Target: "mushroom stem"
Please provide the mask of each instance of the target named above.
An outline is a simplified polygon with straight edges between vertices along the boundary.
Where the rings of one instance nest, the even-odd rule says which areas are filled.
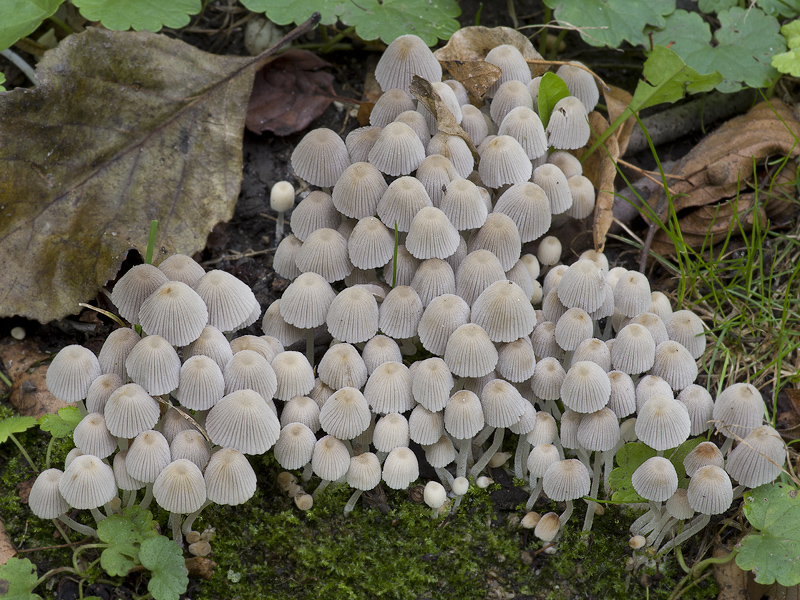
[[[66,530],[62,528],[60,523],[55,517],[52,520],[54,526],[58,532],[65,541],[70,544],[72,543],[68,536]]]
[[[146,484],[146,490],[145,495],[140,504],[140,506],[143,510],[147,510],[152,500],[153,496],[153,483],[151,482]]]
[[[306,329],[306,352],[309,363],[313,368],[315,364],[315,352],[314,329]]]
[[[435,467],[435,471],[440,481],[445,487],[452,488],[454,477],[450,472],[445,469],[441,467]]]
[[[301,477],[301,481],[305,482],[309,481],[313,473],[312,465],[311,462],[308,462],[303,469]]]
[[[539,478],[526,504],[526,510],[532,510],[541,493],[543,485],[543,478]]]
[[[569,519],[573,511],[573,500],[568,500],[564,511],[559,517],[560,528],[562,528]]]
[[[661,526],[658,531],[648,537],[648,541],[647,545],[658,548],[666,534],[680,521],[670,516],[665,515],[665,521],[663,518]]]
[[[284,222],[284,211],[279,211],[277,215],[275,235],[275,244],[277,245],[281,240],[283,236]]]
[[[548,400],[544,402],[544,410],[552,415],[556,421],[560,421],[561,413],[555,400]]]
[[[459,447],[459,453],[457,458],[456,473],[456,477],[465,477],[467,472],[467,460],[471,447],[472,441],[469,437],[464,439],[460,440]]]
[[[657,559],[674,547],[676,547],[703,529],[707,525],[710,520],[710,515],[701,514],[690,523],[689,527],[679,534],[678,536],[667,542],[657,552],[654,557]]]
[[[501,427],[496,427],[494,434],[494,438],[492,444],[476,462],[470,470],[470,476],[475,477],[478,475],[489,462],[494,455],[501,447],[505,432],[505,428]]]
[[[210,500],[206,500],[200,508],[187,516],[182,526],[181,530],[183,535],[187,535],[192,529],[194,522],[204,508],[213,502]]]
[[[130,508],[135,504],[138,494],[137,490],[131,490],[127,493],[129,493],[126,504],[126,508]]]
[[[77,532],[82,534],[86,536],[97,537],[97,533],[95,529],[89,526],[78,523],[70,517],[65,513],[58,516],[57,519],[69,527]]]
[[[601,467],[604,461],[604,453],[600,452],[595,452],[594,468],[592,475],[592,481],[590,495],[593,499],[597,497],[599,490],[599,484],[601,476]],[[591,531],[592,526],[595,513],[595,508],[597,503],[589,500],[583,528],[583,532]]]
[[[530,453],[530,446],[525,435],[521,433],[518,438],[518,442],[515,454],[514,467],[515,473],[515,477],[519,479],[524,479],[525,477],[527,455]]]
[[[493,432],[495,428],[487,425],[472,439],[472,444],[476,446],[482,446],[486,442]]]
[[[735,500],[742,496],[744,492],[748,489],[747,486],[745,486],[740,484],[735,488],[733,490],[732,496],[733,500]]]
[[[589,454],[585,449],[581,448],[575,449],[576,455],[589,471],[592,467],[591,462]]]
[[[724,442],[720,449],[721,455],[725,456],[731,448],[733,444],[734,438],[732,437],[727,437]]]
[[[174,513],[170,512],[169,520],[173,535],[173,539],[177,545],[181,548],[183,548],[183,538],[181,530],[181,513]]]
[[[640,534],[647,525],[654,517],[652,513],[648,510],[634,521],[631,525],[629,529],[632,535],[636,535]]]
[[[312,498],[316,499],[320,493],[326,489],[330,484],[332,480],[322,480],[312,494]]]
[[[98,508],[95,507],[90,509],[90,511],[93,516],[95,520],[98,524],[106,518],[106,516],[101,513]]]
[[[354,509],[356,504],[358,500],[362,494],[362,490],[356,489],[350,497],[345,505],[344,510],[344,516],[347,516]]]

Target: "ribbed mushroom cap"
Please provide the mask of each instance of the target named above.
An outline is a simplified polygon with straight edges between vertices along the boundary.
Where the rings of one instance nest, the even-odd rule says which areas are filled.
[[[453,374],[460,377],[480,377],[489,373],[495,368],[498,360],[498,354],[487,333],[481,326],[472,323],[459,326],[449,337],[444,354],[444,359]]]
[[[417,270],[421,264],[420,260],[412,256],[405,246],[401,244],[397,248],[397,268],[395,269],[393,259],[384,267],[383,274],[387,283],[392,282],[396,285],[410,285]],[[392,281],[394,276],[396,276],[396,281]]]
[[[352,439],[366,430],[370,425],[370,413],[368,403],[364,396],[358,389],[350,387],[343,387],[335,392],[326,402],[320,411],[320,423],[323,431],[340,439]]]
[[[254,305],[258,303],[252,291],[245,283],[229,273],[218,270],[213,270],[208,272],[195,284],[194,289],[205,302],[209,313],[208,324],[213,326],[223,331],[232,331],[237,329],[252,315]]]
[[[526,439],[531,445],[536,446],[553,443],[558,437],[558,426],[552,416],[548,412],[540,411],[535,414],[533,426],[526,434]]]
[[[162,434],[170,444],[180,432],[188,430],[196,430],[195,425],[187,418],[187,414],[178,408],[173,406],[167,410],[154,428]]]
[[[589,313],[593,312],[602,306],[605,296],[604,278],[600,269],[592,260],[580,259],[571,265],[564,273],[557,286],[558,296],[562,303],[569,308],[579,308]]]
[[[547,162],[555,165],[561,169],[567,179],[583,174],[581,162],[573,155],[568,152],[561,150],[557,150],[550,154],[547,159]]]
[[[665,502],[665,508],[668,514],[672,517],[679,520],[686,520],[691,518],[695,512],[691,507],[688,501],[688,493],[686,489],[678,488],[669,499]]]
[[[419,466],[416,456],[413,451],[406,447],[399,447],[392,450],[386,458],[384,463],[382,476],[388,487],[395,489],[406,489],[408,485],[419,477]]]
[[[371,269],[383,267],[391,260],[394,247],[394,235],[385,225],[375,217],[369,216],[360,220],[354,229],[348,241],[348,249],[351,262],[356,267],[362,269]]]
[[[122,385],[122,379],[115,373],[109,373],[100,376],[95,379],[90,386],[86,396],[86,408],[89,413],[95,412],[102,414],[106,403],[111,394]]]
[[[615,413],[610,409],[606,407],[595,412],[584,415],[578,428],[577,434],[580,445],[587,450],[605,452],[613,449],[620,437],[620,431],[618,419]]]
[[[676,391],[681,390],[693,383],[697,377],[698,371],[697,363],[686,348],[679,343],[672,340],[669,340],[658,345],[655,351],[655,358],[650,373],[661,377]]]
[[[507,279],[515,283],[520,286],[529,300],[537,293],[537,288],[542,289],[538,282],[535,285],[527,268],[521,259],[516,262],[512,268],[505,273]]]
[[[451,88],[455,95],[458,101],[460,106],[469,105],[469,95],[466,89],[463,84],[459,81],[454,79],[449,79],[441,83]]]
[[[192,429],[182,431],[176,435],[170,444],[170,451],[172,460],[186,459],[192,462],[200,469],[204,469],[210,458],[210,452],[208,443],[203,435],[199,431]]]
[[[460,177],[458,173],[450,160],[443,156],[434,154],[427,156],[419,166],[416,173],[416,179],[422,184],[428,195],[433,205],[438,207],[444,194],[443,190],[449,182]]]
[[[177,459],[164,468],[153,485],[153,495],[158,505],[172,513],[188,514],[200,509],[206,500],[206,487],[203,475],[197,465],[186,459]]]
[[[567,179],[562,171],[556,166],[550,163],[546,163],[534,169],[531,180],[542,188],[550,202],[550,209],[552,214],[555,215],[566,212],[572,204],[572,198]]]
[[[332,202],[337,210],[348,217],[358,219],[374,215],[379,201],[385,192],[388,186],[379,170],[371,164],[366,162],[357,162],[347,168],[337,182],[332,193]],[[380,137],[376,144],[380,142]]]
[[[754,488],[773,481],[780,474],[786,458],[786,446],[778,431],[767,425],[762,425],[753,429],[731,452],[728,456],[725,469],[735,480],[749,488]]]
[[[616,310],[625,316],[632,317],[649,310],[651,293],[649,282],[643,274],[633,271],[627,271],[624,276],[620,277],[614,287],[614,297]]]
[[[407,175],[416,170],[425,158],[425,150],[420,139],[411,127],[401,122],[392,122],[383,128],[377,140],[368,154],[369,163],[382,173],[393,176]]]
[[[310,234],[297,254],[296,261],[299,270],[303,272],[313,272],[319,274],[328,282],[340,281],[352,272],[353,266],[350,260],[348,250],[348,243],[344,236],[336,230],[327,228],[320,228]]]
[[[83,454],[90,454],[101,458],[105,458],[110,455],[116,450],[117,444],[116,438],[109,432],[102,414],[94,412],[85,416],[77,425],[73,433],[73,438],[76,446],[80,449]]]
[[[111,332],[103,344],[98,357],[98,361],[102,373],[107,374],[116,374],[124,382],[127,378],[127,371],[125,368],[125,361],[129,353],[141,338],[132,328],[120,328]],[[52,368],[52,363],[49,369]]]
[[[324,323],[330,306],[336,294],[323,276],[313,272],[308,272],[301,275],[287,287],[281,299],[280,314],[287,323],[303,329],[316,327]]]
[[[631,375],[642,373],[653,367],[654,362],[656,345],[650,332],[642,325],[631,323],[620,330],[616,338],[611,355],[614,368]]]
[[[523,337],[503,345],[498,350],[498,357],[497,370],[501,376],[510,381],[516,383],[521,383],[531,378],[534,374],[536,362],[533,348],[529,337],[523,335]]]
[[[71,507],[79,509],[89,509],[101,506],[110,501],[117,493],[117,489],[112,468],[93,455],[83,455],[75,458],[65,469],[58,482],[58,488],[63,498]]]
[[[350,455],[344,443],[335,437],[327,435],[316,442],[312,459],[312,469],[315,474],[324,480],[334,481],[345,475],[350,465]]]
[[[408,89],[413,75],[417,75],[431,82],[441,81],[443,69],[425,42],[416,35],[409,34],[400,36],[389,45],[382,55],[375,68],[375,77],[381,87],[384,91],[394,88]]]
[[[537,316],[537,325],[531,335],[531,340],[534,350],[535,356],[539,359],[547,357],[552,357],[560,360],[563,356],[564,352],[557,343],[555,339],[555,323],[544,320],[539,322]],[[543,314],[541,318],[545,318]]]
[[[53,468],[46,470],[39,474],[30,490],[29,494],[28,503],[31,510],[36,516],[42,519],[53,519],[65,513],[69,510],[70,506],[62,496],[59,490],[59,483],[63,473],[61,470]]]
[[[209,325],[205,327],[198,338],[182,350],[184,361],[194,356],[201,355],[207,356],[213,360],[222,370],[233,356],[233,352],[229,342],[221,331],[215,327]]]
[[[527,402],[513,385],[501,379],[494,379],[484,386],[480,398],[486,424],[493,427],[507,427],[518,422],[524,413]]]
[[[85,398],[93,381],[102,374],[98,359],[92,351],[79,345],[70,345],[60,350],[53,359],[46,372],[46,384],[51,393],[57,398],[66,402],[74,402]]]
[[[546,293],[545,292],[541,311],[546,321],[557,324],[563,315],[569,310],[561,302],[558,298],[557,286],[555,286]],[[586,333],[585,328],[585,324],[581,324],[582,336]],[[575,340],[576,343],[590,338],[583,337],[579,340]],[[557,342],[556,344],[563,355],[563,350]],[[554,324],[553,334],[555,342],[555,326]],[[582,310],[580,309],[573,309],[576,311]],[[566,323],[561,327],[566,327]]]
[[[454,382],[451,372],[444,361],[439,358],[430,358],[418,363],[412,378],[412,394],[415,400],[429,410],[434,411],[442,410],[446,405],[450,397]]]
[[[660,377],[653,375],[647,375],[638,380],[636,387],[636,410],[640,411],[646,402],[651,398],[657,396],[662,396],[674,398],[674,394],[669,384]]]
[[[462,117],[461,126],[468,134],[474,145],[479,145],[488,134],[488,128],[482,112],[476,107],[470,104],[461,105]]]
[[[594,187],[591,180],[581,175],[568,178],[568,184],[572,200],[572,204],[565,214],[576,219],[584,219],[594,213],[596,196]]]
[[[162,336],[172,345],[181,346],[188,344],[198,338],[208,321],[208,311],[202,298],[187,284],[177,281],[168,281],[155,290],[142,304],[139,313],[139,321],[146,332],[151,335],[156,334]]]
[[[450,135],[443,133],[438,133],[431,138],[426,147],[426,155],[441,155],[450,160],[460,177],[465,178],[469,176],[475,166],[472,152],[463,139],[457,136]]]
[[[632,414],[636,411],[636,396],[635,387],[632,378],[627,374],[617,370],[607,373],[611,387],[611,393],[607,407],[614,412],[617,418],[621,419]]]
[[[555,538],[560,528],[560,522],[559,515],[554,512],[549,512],[542,516],[534,528],[534,535],[539,539],[545,542],[550,542]]]
[[[592,338],[593,328],[593,323],[591,317],[583,310],[579,308],[570,308],[558,319],[555,329],[555,337],[556,341],[561,348],[567,351],[573,351],[584,341]]]
[[[205,424],[208,435],[215,444],[236,449],[245,454],[261,454],[267,451],[278,439],[280,432],[280,424],[276,415],[262,396],[253,390],[245,389],[232,392],[221,399],[208,413]]]
[[[574,459],[567,459],[555,463],[548,468],[543,477],[543,491],[551,500],[560,501],[574,500],[588,494],[591,486],[590,476],[588,471],[581,461]]]
[[[444,419],[444,411],[441,410],[436,412],[429,410],[420,404],[413,409],[409,417],[409,432],[411,440],[420,444],[433,444],[443,436],[445,432]]]
[[[345,144],[348,150],[352,162],[366,162],[370,151],[380,134],[382,127],[374,126],[367,126],[355,129],[348,134],[345,139]]]
[[[402,122],[409,126],[417,135],[424,147],[430,139],[432,135],[425,116],[415,110],[409,110],[400,114],[395,118],[395,122]]]
[[[494,208],[494,212],[507,215],[516,224],[522,244],[537,239],[549,230],[551,223],[550,203],[543,189],[535,183],[528,182],[511,185],[499,198]]]
[[[181,368],[178,388],[176,392],[176,397],[183,406],[195,410],[208,410],[221,399],[225,392],[225,380],[222,371],[214,360],[207,356],[197,355],[188,359]],[[252,385],[245,385],[242,387],[252,387]]]
[[[444,423],[446,431],[455,439],[468,439],[476,435],[484,426],[485,422],[480,400],[477,395],[469,391],[462,390],[452,396],[444,410]]]
[[[285,351],[278,354],[273,360],[271,365],[275,373],[278,384],[275,394],[276,398],[286,401],[296,396],[302,396],[308,394],[314,387],[314,375],[313,370],[306,357],[301,353],[294,351]]]
[[[146,430],[150,429],[156,425],[160,415],[159,404],[139,384],[125,384],[113,392],[106,403],[104,414],[106,425],[111,433],[116,436],[126,438],[131,438]]]
[[[400,362],[386,362],[376,368],[367,381],[364,391],[364,396],[373,412],[378,414],[401,413],[412,409],[414,405],[414,399],[412,393],[412,378],[408,368]]]
[[[321,228],[337,228],[341,221],[341,216],[334,205],[331,195],[319,190],[311,191],[292,211],[291,218],[291,228],[296,239],[302,242],[314,231]]]
[[[456,292],[468,305],[472,305],[478,297],[489,285],[505,279],[505,272],[497,257],[490,250],[478,249],[468,254],[459,267],[455,277],[456,285]]]
[[[711,421],[713,413],[714,402],[709,392],[704,388],[695,384],[691,384],[682,390],[676,399],[686,406],[692,424],[691,435],[696,436],[708,431],[712,425]]]
[[[487,94],[490,98],[501,85],[507,81],[516,80],[527,84],[531,79],[530,69],[522,54],[518,48],[509,44],[502,44],[491,49],[487,54],[484,60],[488,63],[492,64],[500,68],[502,72],[500,79],[489,89]]]
[[[518,285],[508,280],[501,280],[490,285],[481,293],[472,305],[471,314],[472,322],[482,327],[492,341],[497,342],[509,342],[531,334],[536,323],[535,311],[530,303],[529,299]]]
[[[632,476],[632,484],[634,489],[639,495],[647,500],[655,502],[663,502],[673,495],[677,489],[678,483],[678,478],[676,470],[670,461],[664,457],[656,456],[648,459],[635,470]]]
[[[346,480],[349,486],[358,490],[367,491],[376,487],[380,482],[382,472],[382,468],[378,458],[373,452],[366,452],[350,458],[350,463],[346,475]]]
[[[315,400],[307,396],[295,396],[288,401],[281,412],[280,419],[281,426],[285,427],[291,423],[301,423],[305,425],[313,432],[318,431],[320,427],[319,418],[320,407]]]
[[[695,510],[703,514],[722,514],[729,508],[733,500],[733,491],[729,476],[722,468],[712,465],[699,468],[691,478],[687,492],[687,496],[690,506]]]
[[[413,219],[407,236],[405,246],[414,257],[419,259],[436,258],[444,259],[454,253],[458,247],[460,238],[456,229],[441,210],[432,206],[420,209]]]
[[[659,316],[651,312],[645,312],[637,315],[630,320],[629,324],[636,324],[644,326],[650,333],[656,345],[669,339],[664,322]]]
[[[545,236],[539,243],[536,256],[542,265],[555,265],[560,260],[562,251],[562,246],[559,240],[554,236]],[[551,204],[551,212],[552,210],[552,202]]]
[[[506,112],[498,131],[498,135],[508,135],[517,140],[526,152],[529,159],[536,159],[546,154],[548,145],[544,127],[537,113],[528,105],[518,105]],[[492,109],[497,101],[497,96],[492,103]]]
[[[462,121],[461,105],[453,89],[445,83],[438,80],[430,82],[433,90],[444,106],[453,116],[457,124]],[[424,103],[420,102],[417,105],[417,111],[421,113],[424,117],[427,125],[431,134],[436,134],[439,129],[437,120]],[[441,120],[441,113],[439,117]]]
[[[577,438],[577,431],[582,420],[583,415],[573,410],[567,409],[562,415],[560,423],[560,441],[563,448],[574,449],[581,448]]]
[[[119,313],[123,318],[133,324],[138,324],[139,312],[142,303],[159,287],[168,281],[167,277],[162,271],[150,264],[141,264],[133,267],[117,281],[112,291],[111,298]]]
[[[426,460],[433,468],[445,468],[455,460],[456,456],[456,450],[450,438],[443,434],[435,443],[424,446]]]
[[[148,483],[154,482],[162,470],[170,463],[171,459],[169,444],[162,434],[153,430],[148,430],[138,434],[131,444],[126,457],[126,468],[130,476],[140,481]]]
[[[706,345],[705,328],[699,317],[694,313],[688,310],[680,310],[669,315],[664,321],[665,328],[670,339],[678,342],[686,348],[694,359],[698,359],[703,354]]]
[[[281,240],[276,249],[273,259],[273,268],[277,274],[286,279],[294,279],[302,273],[296,264],[296,256],[302,246],[302,241],[294,235],[288,235]],[[337,211],[337,223],[340,218]]]
[[[203,267],[190,257],[183,254],[175,254],[166,258],[158,265],[158,269],[162,271],[170,281],[179,281],[186,284],[191,287],[206,273]]]
[[[362,352],[362,358],[367,368],[368,374],[372,374],[379,365],[391,361],[402,362],[402,355],[397,342],[385,335],[377,335],[367,342]],[[410,336],[399,336],[402,338]],[[407,286],[398,286],[402,288]]]
[[[581,342],[574,351],[571,362],[588,361],[594,362],[603,368],[607,372],[611,371],[611,355],[609,347],[606,343],[596,338],[591,338]]]
[[[223,448],[213,453],[204,472],[208,499],[218,504],[237,505],[244,503],[252,497],[257,487],[256,475],[246,457],[240,452],[232,448]]]
[[[266,335],[262,336],[246,335],[242,335],[230,341],[231,350],[235,353],[245,350],[251,350],[256,352],[262,356],[270,363],[277,354],[284,351],[284,346],[277,338]]]
[[[521,239],[517,228],[513,220],[505,214],[499,213],[491,213],[482,227],[469,238],[468,247],[470,252],[480,249],[490,250],[497,257],[504,272],[512,268],[521,255]]]
[[[591,73],[581,67],[586,66],[577,61],[571,61],[570,63],[560,66],[555,73],[566,83],[571,95],[577,97],[584,106],[587,113],[593,110],[599,99],[599,92],[596,84],[594,78]]]
[[[508,135],[499,135],[491,140],[484,148],[481,157],[478,172],[482,182],[487,186],[495,189],[507,184],[523,183],[531,178],[533,167],[525,149],[516,139]]]
[[[405,176],[397,179],[390,184],[382,196],[377,206],[377,213],[381,220],[388,228],[393,229],[396,223],[399,232],[408,232],[414,217],[422,208],[433,205],[422,183],[413,177]]]
[[[303,467],[311,461],[316,442],[316,438],[312,430],[303,423],[293,422],[283,427],[273,449],[276,460],[285,469],[298,469]]]
[[[552,465],[560,461],[559,451],[557,447],[549,443],[543,443],[535,446],[529,454],[526,464],[532,478],[539,478],[543,477],[548,468]]]
[[[376,299],[366,288],[359,286],[354,286],[345,289],[337,295],[331,304],[327,314],[326,323],[331,335],[338,339],[351,343],[364,342],[374,336],[378,329],[379,311]]]
[[[561,387],[565,378],[566,373],[560,362],[555,357],[543,357],[537,362],[531,382],[531,386],[532,390],[536,396],[544,400],[555,400],[561,398]]]
[[[636,435],[643,442],[657,451],[661,451],[676,447],[688,439],[691,429],[691,425],[687,411],[682,404],[667,396],[656,396],[649,399],[639,411],[635,426]]]
[[[717,396],[713,411],[713,419],[716,423],[716,429],[725,436],[741,438],[746,437],[751,431],[762,423],[764,412],[764,402],[761,394],[756,387],[748,383],[737,383],[728,387]]]
[[[439,207],[458,231],[480,228],[484,223],[489,213],[477,186],[467,179],[455,179],[448,183]]]
[[[380,307],[379,327],[383,333],[393,338],[400,339],[413,337],[424,310],[423,302],[417,292],[411,286],[397,286],[387,295]]]
[[[436,258],[430,258],[422,261],[413,277],[410,286],[418,295],[423,306],[427,306],[434,299],[443,295],[452,294],[456,291],[455,277],[451,266],[444,260]]]
[[[673,313],[669,298],[664,293],[656,291],[651,293],[651,303],[648,312],[656,314],[664,321]]]
[[[229,394],[235,391],[247,389],[254,390],[265,400],[272,399],[277,389],[277,379],[274,371],[267,360],[260,354],[252,350],[244,350],[235,354],[225,367],[223,372],[225,385],[224,393]]]
[[[565,406],[577,412],[584,413],[592,413],[605,407],[609,400],[611,391],[607,373],[598,364],[588,361],[582,361],[573,364],[567,372],[561,387],[561,398]]]
[[[409,443],[409,426],[408,422],[404,416],[396,412],[389,413],[377,420],[373,433],[373,444],[378,452],[389,452],[397,447],[407,447]]]
[[[587,117],[586,109],[580,100],[573,96],[567,96],[557,102],[553,110],[547,128],[548,144],[558,149],[577,149],[583,147],[588,142],[591,132]]]
[[[398,115],[404,112],[415,108],[414,101],[410,94],[405,89],[395,88],[385,90],[377,100],[370,114],[369,120],[370,124],[374,126],[383,127],[395,120]]]
[[[291,159],[292,168],[299,177],[312,185],[329,188],[334,186],[341,175],[350,164],[350,159],[344,142],[338,134],[328,128],[319,128],[308,132],[298,144],[292,154]]]
[[[326,351],[318,367],[319,378],[327,385],[336,390],[347,387],[361,388],[366,382],[368,377],[366,366],[357,351],[352,345],[343,343],[335,345]]]
[[[303,330],[286,322],[281,313],[281,300],[276,300],[268,306],[261,323],[262,329],[266,335],[276,338],[283,346],[288,346],[296,342],[304,337]],[[335,292],[331,289],[333,296],[335,296]],[[298,294],[298,289],[293,292]]]
[[[468,305],[461,297],[454,295],[443,295],[433,300],[426,308],[418,325],[418,330],[420,341],[425,349],[438,356],[444,356],[448,341],[453,332],[461,326],[467,324],[470,310]]]
[[[703,466],[714,465],[720,468],[724,468],[724,458],[718,446],[711,441],[706,441],[699,444],[687,454],[683,461],[683,463],[687,476],[692,477],[697,470]]]

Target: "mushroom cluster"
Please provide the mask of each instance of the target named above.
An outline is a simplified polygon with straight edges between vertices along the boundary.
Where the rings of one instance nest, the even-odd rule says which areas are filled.
[[[733,384],[715,399],[695,382],[706,341],[702,321],[690,311],[676,311],[642,274],[609,265],[605,255],[589,250],[570,266],[562,264],[559,240],[546,236],[554,214],[586,217],[594,206],[594,190],[571,151],[588,140],[586,113],[597,101],[597,86],[578,66],[558,69],[572,92],[544,130],[535,110],[537,84],[517,47],[500,45],[486,56],[504,71],[485,113],[469,104],[463,85],[442,79],[441,67],[423,42],[411,35],[393,41],[375,72],[385,92],[372,111],[372,125],[352,132],[345,140],[327,128],[310,131],[292,154],[293,170],[314,188],[291,213],[292,233],[277,248],[273,268],[291,282],[281,299],[262,310],[248,286],[223,271],[206,271],[188,257],[175,255],[159,264],[134,267],[117,282],[111,297],[122,317],[142,327],[143,337],[127,327],[112,332],[98,355],[76,345],[65,348],[52,361],[46,383],[62,400],[85,402],[86,416],[74,433],[79,455],[62,473],[42,473],[31,495],[31,507],[39,517],[63,519],[69,507],[90,509],[101,520],[100,506],[136,502],[139,488],[170,513],[175,539],[191,532],[194,519],[208,502],[237,505],[253,496],[257,479],[245,455],[272,452],[282,468],[298,472],[304,485],[314,474],[322,481],[314,495],[333,482],[345,482],[355,491],[344,511],[352,511],[361,493],[380,484],[403,490],[419,477],[421,459],[434,469],[440,481],[426,489],[425,500],[441,511],[444,490],[458,501],[487,466],[499,467],[508,455],[500,452],[507,432],[517,437],[513,471],[530,486],[530,509],[542,495],[566,505],[562,514],[548,513],[534,527],[541,540],[556,540],[577,499],[606,492],[615,454],[627,441],[639,440],[658,453],[633,473],[633,487],[650,505],[631,532],[655,547],[681,523],[694,518],[674,540],[691,535],[728,507],[741,488],[774,480],[783,462],[784,444],[774,430],[761,424],[765,406],[759,392],[749,384]],[[412,73],[424,76],[479,150],[478,168],[464,138],[439,132],[436,118],[406,93]],[[686,458],[688,489],[682,488],[673,464],[663,454],[693,436],[705,435],[713,425],[727,440],[722,448],[704,441]],[[313,342],[315,329],[325,328],[335,340],[316,365]],[[291,477],[285,491],[307,508],[313,503]],[[235,335],[260,319],[264,336]],[[583,528],[589,530],[598,508],[590,501]],[[306,354],[284,348],[308,339]],[[537,254],[523,253],[523,246],[538,240]]]

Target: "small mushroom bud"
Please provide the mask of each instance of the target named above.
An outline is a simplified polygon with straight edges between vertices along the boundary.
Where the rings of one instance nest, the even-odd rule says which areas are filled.
[[[190,545],[199,542],[201,539],[201,535],[199,532],[195,531],[190,531],[185,537],[186,540]]]
[[[637,550],[645,546],[646,542],[645,536],[640,535],[635,535],[630,538],[628,543],[632,549]]]
[[[296,505],[298,509],[302,511],[306,511],[311,509],[313,505],[313,497],[308,494],[302,493],[295,496],[294,499]]]
[[[456,496],[460,496],[464,494],[468,491],[469,485],[469,480],[464,477],[456,477],[453,482],[452,487],[452,491]]]
[[[541,519],[541,515],[537,512],[533,511],[530,511],[523,517],[520,523],[523,528],[527,529],[531,529],[535,528],[538,523]]]
[[[285,493],[289,490],[289,485],[297,482],[296,477],[291,473],[284,471],[277,476],[276,481],[280,490]]]
[[[191,554],[195,556],[207,556],[211,551],[211,546],[209,542],[204,540],[201,540],[196,542],[189,545],[188,549]]]
[[[506,463],[512,454],[508,452],[496,452],[491,458],[488,463],[488,468],[496,468],[501,466]]]
[[[270,193],[270,208],[278,213],[276,228],[275,243],[279,242],[282,237],[284,225],[284,213],[292,208],[295,198],[295,191],[292,185],[287,181],[279,181],[273,187]]]
[[[481,476],[476,479],[476,484],[480,489],[484,489],[495,482],[490,478],[485,476]]]

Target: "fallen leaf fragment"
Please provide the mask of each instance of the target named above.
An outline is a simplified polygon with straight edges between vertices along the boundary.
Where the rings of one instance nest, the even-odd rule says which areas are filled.
[[[190,578],[199,578],[209,580],[212,578],[217,563],[212,560],[205,557],[196,556],[185,560],[185,564]]]
[[[716,600],[749,600],[749,596],[747,592],[747,586],[748,578],[747,573],[738,567],[735,560],[731,560],[727,562],[713,565],[713,574],[719,588],[719,594]],[[713,549],[712,557],[717,558],[721,558],[727,556],[731,551],[719,545]]]
[[[483,61],[441,60],[441,64],[448,71],[452,78],[461,83],[466,89],[469,94],[476,99],[482,100],[489,88],[501,77],[502,73],[501,69],[490,63]]]
[[[321,115],[334,99],[335,93],[332,86],[334,79],[332,74],[319,70],[332,65],[308,51],[291,49],[269,61],[256,75],[249,102],[245,124],[248,130],[258,134],[268,131],[281,136],[289,135],[306,128],[310,123]]]
[[[479,159],[477,150],[467,132],[457,123],[456,118],[433,88],[430,82],[420,77],[415,75],[409,88],[412,95],[430,111],[435,117],[440,132],[462,138],[469,148],[476,162],[476,169]]]
[[[601,84],[601,90],[602,90],[609,115],[609,122],[612,123],[628,108],[633,98],[631,94],[625,90],[608,84],[604,88]],[[634,127],[636,124],[636,120],[634,116],[630,115],[623,124],[614,133],[619,145],[619,156],[624,156]]]
[[[17,552],[12,543],[1,520],[0,521],[0,565],[4,565],[9,559],[17,554]]]
[[[0,341],[0,361],[5,367],[12,381],[9,399],[20,415],[38,418],[45,414],[54,413],[68,404],[54,397],[47,388],[45,380],[48,366],[39,362],[49,359],[49,355],[39,351],[34,342],[28,339],[19,341],[12,338],[6,338]]]

